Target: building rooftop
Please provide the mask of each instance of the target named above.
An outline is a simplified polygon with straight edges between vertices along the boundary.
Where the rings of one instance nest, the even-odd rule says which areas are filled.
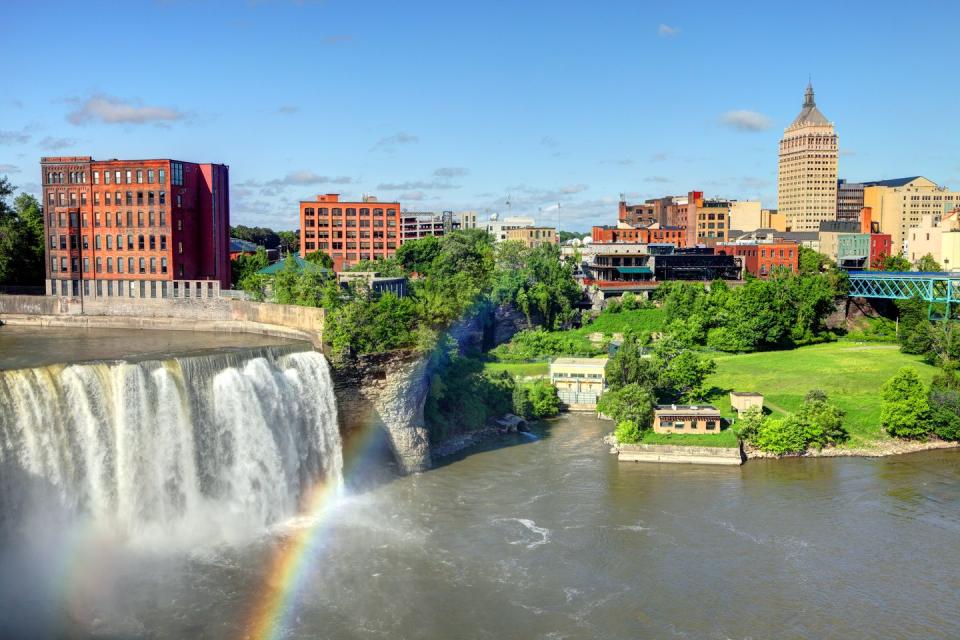
[[[803,125],[829,125],[830,123],[827,119],[818,109],[815,103],[812,83],[808,83],[802,110],[790,126],[791,128]]]
[[[922,176],[911,176],[902,178],[883,180],[862,182],[863,186],[902,187],[907,185],[918,179],[922,179]]]
[[[608,359],[606,358],[589,358],[567,357],[557,357],[550,363],[553,365],[581,365],[606,366]]]
[[[259,246],[255,243],[237,238],[230,237],[230,252],[255,252]]]
[[[730,392],[730,396],[743,397],[763,397],[763,394],[756,392]]]
[[[720,416],[720,411],[711,405],[656,405],[656,412],[681,412],[688,415]]]

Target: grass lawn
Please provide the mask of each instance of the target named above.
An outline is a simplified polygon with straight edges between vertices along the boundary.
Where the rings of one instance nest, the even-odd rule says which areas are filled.
[[[793,350],[734,355],[711,355],[717,365],[716,372],[707,379],[707,386],[712,388],[709,400],[727,417],[733,416],[729,401],[729,391],[755,391],[764,394],[764,407],[775,415],[797,411],[807,390],[818,388],[824,390],[830,399],[846,411],[845,425],[851,436],[845,446],[860,447],[889,438],[880,425],[880,386],[903,366],[913,366],[927,385],[937,369],[922,362],[919,357],[900,353],[896,345],[864,343],[837,342],[798,348]]]
[[[506,362],[488,361],[484,363],[484,372],[489,373],[497,373],[502,371],[506,371],[515,377],[540,376],[547,376],[550,362],[522,362],[516,363]]]
[[[730,428],[721,430],[718,434],[661,434],[648,430],[641,439],[641,443],[646,444],[693,446],[732,448],[738,446],[738,439]]]
[[[648,331],[654,332],[663,330],[664,311],[658,307],[648,309],[639,309],[614,313],[605,312],[601,314],[591,323],[571,332],[586,335],[595,332],[599,332],[609,335],[613,333],[620,333],[630,330],[639,332]]]

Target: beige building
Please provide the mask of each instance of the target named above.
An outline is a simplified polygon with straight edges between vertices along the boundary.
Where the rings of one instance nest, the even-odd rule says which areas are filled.
[[[761,224],[760,228],[767,228],[782,232],[786,232],[787,231],[785,215],[774,209],[763,209],[761,212]]]
[[[910,229],[920,227],[924,214],[932,214],[933,223],[938,223],[945,213],[960,205],[960,192],[950,191],[921,176],[915,176],[898,179],[864,183],[864,206],[872,208],[872,222],[878,225],[881,233],[891,234],[893,251],[908,257],[911,251],[908,247]]]
[[[605,388],[605,369],[608,358],[584,358],[558,357],[551,362],[549,371],[551,382],[557,390],[560,401],[572,408],[594,408]]]
[[[521,241],[528,247],[533,248],[546,244],[557,244],[558,238],[556,229],[552,227],[521,227],[523,228],[510,229],[506,231],[506,240]]]
[[[729,396],[732,409],[736,410],[738,414],[742,413],[751,408],[756,407],[762,410],[763,406],[763,395],[756,392],[730,392]]]
[[[906,257],[913,265],[928,253],[948,271],[960,271],[960,218],[960,209],[955,209],[941,216],[939,214],[927,213],[922,215],[920,226],[908,230],[907,251]]]
[[[784,216],[787,229],[793,231],[817,231],[821,221],[836,219],[838,160],[838,138],[833,126],[816,107],[812,85],[807,86],[802,111],[786,130],[779,146],[778,201],[778,212]]]
[[[761,203],[758,201],[733,201],[730,203],[729,216],[729,228],[734,230],[747,231],[752,231],[764,227],[763,220]]]
[[[697,434],[695,433],[714,434],[720,433],[721,421],[721,414],[715,407],[708,405],[657,405],[654,414],[653,428],[656,433]]]

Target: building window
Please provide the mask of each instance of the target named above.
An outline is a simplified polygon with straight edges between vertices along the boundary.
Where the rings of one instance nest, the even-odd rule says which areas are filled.
[[[160,191],[159,194],[159,204],[161,205],[165,205],[166,200],[165,195],[165,191]]]
[[[144,257],[140,257],[139,260],[139,273],[141,274],[145,274],[146,272],[146,260]]]
[[[178,162],[171,162],[171,184],[177,186],[183,186],[183,164]]]
[[[161,234],[160,239],[160,249],[162,250],[166,250],[167,246],[166,240],[166,236]]]
[[[156,236],[150,234],[149,239],[149,246],[150,250],[155,250],[156,248]]]
[[[151,169],[147,171],[147,181],[150,185],[154,183],[154,170]]]
[[[716,422],[714,421],[706,421],[706,430],[715,430],[716,428]]]
[[[100,182],[100,175],[99,171],[94,171],[93,174],[93,184],[99,184]]]
[[[165,169],[159,169],[159,183],[161,184],[165,183]]]
[[[155,275],[156,271],[156,258],[151,256],[150,261],[150,273]]]
[[[111,172],[109,171],[104,171],[104,184],[111,184]]]
[[[121,184],[121,171],[117,170],[115,171],[114,172],[114,180],[115,184]]]
[[[136,180],[138,184],[142,184],[143,182],[143,170],[138,169],[136,172]]]
[[[167,259],[168,258],[165,257],[161,258],[161,273],[166,275],[167,271]]]

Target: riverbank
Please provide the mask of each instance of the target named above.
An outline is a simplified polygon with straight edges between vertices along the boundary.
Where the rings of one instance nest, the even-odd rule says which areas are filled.
[[[458,453],[492,438],[519,433],[523,431],[516,425],[512,426],[490,425],[481,429],[455,435],[446,439],[442,442],[431,446],[431,457],[436,458],[444,458]]]

